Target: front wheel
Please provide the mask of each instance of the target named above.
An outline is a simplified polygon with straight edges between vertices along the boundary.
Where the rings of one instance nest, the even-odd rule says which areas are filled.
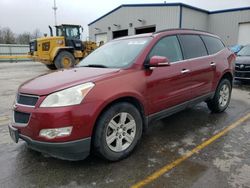
[[[54,63],[57,69],[64,68],[69,68],[74,66],[75,64],[75,60],[74,56],[69,52],[67,51],[61,51],[57,56],[55,59]]]
[[[97,154],[106,159],[110,161],[115,161],[120,160],[128,156],[133,150],[137,144],[141,137],[142,133],[142,119],[139,111],[130,103],[122,102],[123,103],[118,103],[112,106],[102,114],[97,123],[97,126],[94,137],[94,147]]]
[[[207,101],[207,105],[209,109],[213,112],[218,113],[218,112],[222,112],[228,107],[231,97],[232,86],[231,82],[227,79],[222,79],[217,88],[214,96],[212,100]]]

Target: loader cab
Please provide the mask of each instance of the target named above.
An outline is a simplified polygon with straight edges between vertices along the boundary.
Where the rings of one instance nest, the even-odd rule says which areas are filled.
[[[65,38],[65,42],[66,46],[73,47],[75,51],[76,50],[84,50],[84,47],[81,40],[81,35],[82,27],[79,25],[70,25],[62,24],[64,25],[55,26],[56,28],[56,36],[63,36]]]
[[[68,25],[62,24],[64,25],[55,26],[56,28],[56,35],[59,36],[64,36],[66,38],[74,39],[78,39],[80,40],[81,35],[81,31],[82,27],[79,25]]]

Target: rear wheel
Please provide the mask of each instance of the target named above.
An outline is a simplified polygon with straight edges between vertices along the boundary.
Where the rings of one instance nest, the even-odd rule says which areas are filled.
[[[97,123],[97,126],[94,137],[94,146],[95,150],[99,156],[111,161],[115,161],[120,160],[128,156],[132,152],[134,148],[137,144],[141,137],[142,133],[142,121],[141,116],[138,110],[130,103],[122,102],[123,103],[118,103],[112,106],[102,114]]]
[[[232,86],[231,82],[227,79],[223,79],[219,84],[219,85],[216,90],[214,97],[211,100],[207,101],[207,105],[209,109],[213,112],[218,113],[218,112],[222,112],[228,107],[231,97]]]
[[[74,56],[69,52],[67,51],[61,51],[57,56],[55,59],[54,63],[57,69],[64,68],[69,68],[74,66],[75,64],[75,60]]]

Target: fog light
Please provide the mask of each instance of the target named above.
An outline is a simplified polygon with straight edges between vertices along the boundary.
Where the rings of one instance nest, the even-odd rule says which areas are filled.
[[[70,135],[72,131],[72,127],[65,127],[61,128],[47,129],[44,129],[40,130],[39,136],[44,137],[50,139],[56,138],[57,137],[61,137],[68,136]]]

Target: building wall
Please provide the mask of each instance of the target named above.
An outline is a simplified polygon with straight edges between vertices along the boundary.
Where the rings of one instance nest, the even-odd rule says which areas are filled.
[[[237,44],[238,40],[239,23],[248,22],[250,22],[250,10],[245,10],[241,11],[237,11],[220,13],[212,14],[209,15],[209,24],[208,31],[214,33],[220,37],[222,38],[226,45],[232,45]]]
[[[208,27],[208,17],[209,17],[208,13],[203,12],[195,10],[189,8],[183,7],[182,10],[182,28],[196,29],[201,30],[207,31]]]
[[[182,28],[186,28],[202,30],[214,33],[215,34],[222,38],[222,39],[226,45],[232,45],[237,44],[238,40],[239,27],[239,23],[250,22],[250,10],[242,10],[222,12],[214,12],[210,13],[202,11],[186,6],[177,5],[171,6],[143,6],[128,7],[122,7],[116,10],[110,14],[102,18],[89,26],[89,30],[90,40],[95,41],[95,35],[99,33],[107,33],[107,37],[108,41],[112,39],[113,31],[119,30],[128,29],[128,35],[135,35],[135,28],[150,26],[156,26],[156,32],[163,29],[174,28],[179,28],[180,22],[180,16],[182,19]],[[145,20],[145,22],[139,22],[138,19]],[[112,24],[120,25],[120,27],[117,27]],[[132,27],[128,26],[132,22]],[[110,27],[110,30],[107,28]],[[94,29],[98,28],[99,30]]]
[[[180,10],[180,6],[170,6],[168,7],[123,7],[110,14],[98,21],[94,23],[89,26],[89,30],[90,40],[95,40],[95,34],[102,33],[107,33],[108,40],[112,40],[112,32],[118,30],[128,29],[128,35],[135,35],[135,28],[138,28],[148,26],[156,26],[156,31],[164,29],[173,28],[178,28],[179,26]],[[145,20],[145,22],[139,22],[138,19]],[[113,24],[121,25],[119,27],[113,26]],[[133,25],[131,28],[128,23],[132,23]],[[112,28],[109,32],[108,27]],[[94,29],[98,28],[99,30]]]

